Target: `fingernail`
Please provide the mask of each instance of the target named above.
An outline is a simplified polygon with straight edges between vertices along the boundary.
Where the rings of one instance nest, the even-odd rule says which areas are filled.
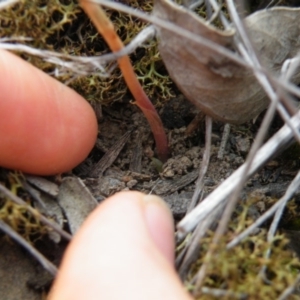
[[[171,213],[170,209],[167,203],[160,197],[155,195],[149,194],[143,196],[143,200],[148,203],[156,203],[161,206],[165,208],[164,209],[168,210],[169,213]]]
[[[157,196],[153,195],[145,195],[143,198],[145,202],[145,214],[147,225],[153,240],[164,256],[170,263],[172,266],[174,263],[174,227],[172,214],[166,202],[161,198]]]

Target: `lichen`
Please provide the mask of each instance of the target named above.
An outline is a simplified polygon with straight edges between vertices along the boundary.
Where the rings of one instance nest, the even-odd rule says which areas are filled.
[[[229,226],[229,229],[220,242],[216,247],[215,253],[208,263],[207,272],[202,286],[211,290],[216,289],[224,291],[225,295],[217,297],[209,293],[203,293],[202,290],[197,290],[194,284],[193,279],[199,270],[205,259],[207,251],[211,245],[214,233],[209,231],[205,237],[200,242],[200,249],[197,260],[190,267],[188,273],[185,279],[185,286],[195,295],[201,295],[194,298],[204,300],[219,299],[235,299],[235,298],[252,300],[261,299],[275,299],[289,286],[294,283],[300,269],[300,262],[297,256],[288,248],[288,240],[283,234],[277,233],[271,242],[267,242],[267,228],[262,228],[256,233],[248,237],[237,246],[231,249],[226,249],[226,244],[232,240],[235,236],[251,224],[253,221],[248,213],[249,207],[254,204],[251,198],[251,204],[244,205],[242,211],[239,209]],[[260,275],[260,272],[265,265],[266,268],[265,277]],[[265,257],[266,252],[270,247],[271,253],[270,258]],[[288,299],[300,299],[295,296]]]
[[[7,224],[15,231],[22,235],[26,240],[30,242],[35,242],[50,231],[44,225],[40,223],[39,218],[36,216],[39,214],[37,210],[36,215],[29,212],[25,206],[17,204],[11,200],[7,197],[0,195],[0,220],[4,221]],[[10,172],[7,176],[7,182],[6,184],[10,190],[13,194],[22,196],[23,200],[29,204],[31,203],[31,198],[25,191],[23,187],[22,181],[24,180],[23,175],[16,171],[14,172]]]
[[[102,38],[98,34],[86,15],[82,11],[76,0],[22,0],[15,5],[0,12],[0,37],[23,37],[32,38],[25,43],[38,49],[54,50],[61,53],[79,56],[98,56],[110,52]],[[156,41],[152,41],[145,46],[138,49],[131,57],[135,71],[140,79],[147,95],[157,104],[167,100],[174,95],[172,91],[172,84],[159,55]],[[99,101],[103,104],[109,104],[125,97],[131,99],[119,69],[115,69],[108,78],[102,78],[96,75],[74,78],[70,75],[58,76],[59,80],[69,85],[89,101]],[[147,24],[131,16],[115,11],[107,11],[113,22],[118,33],[125,44],[129,43]],[[30,55],[18,53],[23,57],[42,70],[51,74],[55,68],[52,64]],[[149,13],[153,5],[152,1],[142,1],[132,0],[129,5]]]

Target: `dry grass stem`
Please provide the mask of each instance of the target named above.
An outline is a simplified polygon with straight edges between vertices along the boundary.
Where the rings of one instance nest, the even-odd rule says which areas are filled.
[[[211,148],[212,123],[212,118],[208,116],[206,116],[205,121],[206,126],[205,141],[205,148],[200,168],[199,173],[199,175],[195,185],[195,188],[193,196],[189,206],[187,212],[188,213],[195,207],[199,200],[203,189],[204,183],[204,177],[206,174],[209,165]]]
[[[40,58],[59,67],[55,70],[54,75],[56,76],[63,76],[67,74],[72,74],[75,76],[81,76],[96,75],[102,77],[109,77],[112,69],[108,70],[106,68],[107,63],[114,61],[123,56],[134,52],[139,47],[148,40],[152,39],[155,34],[155,28],[152,26],[148,26],[141,31],[131,42],[118,52],[97,56],[75,56],[53,51],[37,49],[27,45],[16,43],[17,42],[24,42],[32,40],[24,37],[12,38],[0,38],[0,49],[23,52]]]
[[[291,285],[283,291],[283,292],[278,298],[278,300],[285,300],[290,298],[288,297],[292,294],[293,294],[300,282],[300,275],[298,275],[296,279],[292,285]]]
[[[240,177],[236,183],[234,189],[230,195],[227,201],[225,209],[221,219],[216,230],[215,234],[206,256],[204,264],[201,267],[197,276],[197,281],[196,285],[198,289],[201,286],[205,276],[207,266],[213,256],[219,242],[222,236],[223,236],[227,229],[228,224],[239,199],[239,196],[248,177],[253,160],[263,141],[273,117],[276,110],[277,102],[272,102],[265,116],[255,140],[251,148],[246,161],[244,165],[245,167],[242,172]]]
[[[288,201],[292,198],[295,192],[299,187],[300,183],[300,173],[299,171],[296,177],[295,177],[287,189],[286,192],[283,197],[276,202],[273,206],[257,219],[256,221],[240,234],[229,243],[227,245],[227,249],[234,247],[249,235],[269,218],[277,211],[279,210],[278,217],[276,218],[280,217],[281,209],[281,207],[284,207]],[[277,219],[273,224],[274,227],[277,226]],[[272,231],[274,230],[273,228]]]
[[[202,294],[210,295],[217,298],[224,297],[228,299],[239,299],[243,300],[247,298],[247,295],[241,293],[237,293],[231,292],[226,290],[218,289],[203,287],[201,290]]]
[[[300,184],[300,170],[288,188],[286,192],[285,199],[287,201],[283,201],[276,211],[275,215],[272,222],[268,232],[267,239],[267,240],[270,244],[270,246],[273,240],[279,225],[279,223],[283,214],[283,213],[288,201],[292,198],[297,189]],[[261,270],[260,273],[261,277],[265,280],[267,280],[267,274],[266,276],[267,267],[268,266],[264,265]],[[271,252],[271,247],[269,247],[266,252],[264,256],[266,260],[270,258]]]
[[[190,9],[193,10],[194,10],[204,3],[204,0],[199,0],[197,1],[190,1],[192,2],[189,6]]]
[[[226,199],[236,188],[236,184],[243,173],[245,168],[245,163],[240,167],[230,176],[225,180],[210,194],[189,214],[181,220],[177,226],[182,235],[184,235],[195,228],[197,224],[211,214],[217,207],[223,203]],[[256,153],[247,176],[249,177],[268,161],[274,154],[286,147],[293,138],[293,134],[290,128],[285,124],[281,129],[268,140]],[[300,113],[291,118],[291,122],[295,128],[300,128]]]
[[[205,257],[204,262],[201,267],[196,276],[196,288],[199,289],[203,283],[208,265],[214,254],[216,247],[227,228],[228,222],[229,222],[233,211],[236,206],[239,196],[244,184],[248,177],[247,175],[250,169],[253,160],[264,139],[275,112],[279,99],[278,95],[273,90],[266,76],[258,72],[253,72],[269,96],[272,102],[271,106],[270,106],[261,126],[254,143],[247,158],[244,169],[228,201],[223,215],[215,233],[213,240]],[[248,37],[245,29],[241,21],[232,1],[228,0],[227,4],[233,20],[248,50],[245,49],[241,43],[240,44],[236,37],[238,47],[246,61],[247,61],[254,66],[261,68],[259,61],[257,58],[252,45]],[[287,124],[290,117],[284,114],[282,114]],[[290,126],[293,132],[299,135],[293,126]]]
[[[114,9],[131,15],[140,18],[140,19],[151,23],[157,26],[167,30],[175,34],[192,40],[225,57],[230,59],[238,64],[247,68],[254,69],[239,56],[235,53],[230,51],[226,48],[219,45],[209,40],[192,33],[191,32],[180,27],[176,25],[171,22],[163,20],[156,16],[147,14],[135,9],[133,9],[126,5],[120,3],[104,0],[94,0],[91,2],[100,4],[106,7]],[[257,70],[259,71],[269,73],[264,70]]]
[[[213,250],[226,230],[230,218],[239,198],[240,193],[247,179],[247,175],[250,169],[253,160],[259,148],[263,142],[279,102],[279,97],[273,89],[266,76],[262,74],[254,72],[257,79],[265,90],[272,102],[265,116],[255,140],[248,155],[242,175],[228,201],[222,218],[219,224],[214,237],[213,242],[216,245],[212,245],[208,253],[208,257],[212,257],[212,254]],[[245,28],[237,12],[232,0],[227,0],[227,5],[234,23],[248,51],[240,44],[238,44],[240,50],[246,60],[255,66],[261,67],[258,59],[256,55],[252,44],[249,38]],[[297,132],[297,130],[291,125],[292,132]],[[284,118],[287,124],[289,125],[288,118]],[[198,281],[201,282],[203,278]]]
[[[208,229],[211,229],[216,222],[220,217],[224,206],[220,206],[212,212],[209,216],[200,222],[198,224],[196,228],[193,232],[191,237],[190,238],[183,251],[184,257],[180,260],[182,261],[176,261],[176,265],[179,271],[179,275],[183,278],[188,269],[199,253],[200,244],[199,242],[206,234]]]
[[[96,74],[102,77],[107,77],[110,75],[105,70],[104,64],[117,58],[111,55],[109,57],[105,56],[101,57],[85,57],[73,56],[52,51],[37,49],[33,47],[22,44],[15,43],[11,43],[11,41],[5,38],[0,39],[0,49],[15,51],[19,51],[25,53],[44,59],[44,60],[60,67],[59,69],[56,69],[55,74],[57,76],[61,76],[69,73],[82,76]]]
[[[0,193],[2,193],[6,196],[11,200],[16,203],[23,206],[34,216],[42,223],[58,233],[67,240],[70,241],[73,237],[68,233],[61,229],[58,225],[58,224],[48,219],[37,211],[37,210],[32,207],[20,198],[14,194],[4,186],[0,184]]]
[[[225,124],[223,131],[222,138],[219,149],[218,154],[218,159],[222,160],[223,158],[226,145],[229,138],[230,130],[230,124]]]
[[[38,251],[13,229],[11,227],[1,220],[0,221],[0,230],[9,236],[28,251],[48,272],[54,276],[57,274],[57,269],[55,265],[53,264],[47,259]]]

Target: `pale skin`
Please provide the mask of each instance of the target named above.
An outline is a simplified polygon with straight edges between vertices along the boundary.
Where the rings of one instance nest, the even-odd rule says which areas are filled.
[[[68,247],[62,262],[60,269],[49,296],[49,300],[118,299],[142,300],[152,299],[187,300],[191,298],[183,287],[174,269],[174,254],[173,221],[169,210],[159,197],[147,196],[138,192],[122,192],[107,199],[89,216]],[[62,172],[72,168],[87,156],[97,135],[97,122],[92,110],[79,95],[21,60],[15,56],[4,51],[0,51],[0,67],[2,74],[0,84],[1,95],[0,102],[0,138],[3,142],[0,151],[0,165],[18,169],[35,174],[51,174],[58,170]],[[47,135],[55,135],[57,141],[49,146],[43,139]],[[68,105],[72,105],[73,111],[80,111],[81,118],[72,118]],[[59,98],[59,105],[47,110],[51,100],[57,102]],[[67,140],[69,144],[64,144],[67,136],[60,132],[70,131],[71,138]],[[30,157],[37,157],[36,161],[30,161]],[[40,104],[42,94],[44,103]],[[23,142],[19,142],[21,134]],[[45,116],[40,119],[40,113]],[[22,128],[17,127],[21,122]],[[26,119],[27,113],[31,117]],[[84,130],[84,134],[77,134]],[[68,155],[71,150],[73,155]],[[54,127],[54,133],[50,125]],[[43,122],[46,118],[48,123]],[[45,150],[43,155],[41,149]]]

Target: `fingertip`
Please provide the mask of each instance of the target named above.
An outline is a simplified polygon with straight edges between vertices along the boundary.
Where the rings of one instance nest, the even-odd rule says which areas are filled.
[[[146,195],[142,198],[145,202],[145,215],[148,228],[151,236],[154,242],[159,249],[162,253],[168,260],[172,265],[174,262],[174,250],[175,246],[174,233],[174,226],[173,217],[171,212],[165,201],[161,198],[157,196],[151,195]]]
[[[73,168],[86,158],[93,146],[97,137],[98,127],[95,114],[89,104],[73,90],[52,78],[15,55],[0,49],[0,65],[1,73],[0,88],[1,92],[0,111],[0,165],[7,168],[20,170],[24,172],[42,175],[50,175],[68,171]]]
[[[90,223],[85,225],[88,227],[100,226],[100,224],[96,224],[100,219],[100,215],[105,215],[107,224],[116,218],[116,215],[120,215],[119,222],[124,222],[128,227],[132,222],[132,230],[137,236],[138,232],[135,228],[136,224],[142,225],[145,227],[142,234],[147,235],[162,254],[169,262],[172,266],[174,263],[174,250],[175,246],[174,237],[174,226],[172,214],[169,208],[163,199],[154,195],[146,195],[140,192],[126,191],[114,195],[107,200],[96,210],[94,212],[89,219],[88,222],[95,222],[94,224]]]
[[[104,299],[117,299],[124,298],[133,300],[142,299],[189,299],[180,282],[170,261],[169,252],[174,252],[172,226],[169,222],[171,218],[168,209],[161,204],[159,199],[143,199],[145,195],[138,192],[121,192],[104,201],[90,216],[83,225],[69,247],[64,258],[59,275],[54,285],[50,298],[54,300],[61,299],[98,299],[99,295]],[[162,242],[163,238],[172,242],[168,247]],[[161,228],[155,228],[157,223]],[[76,285],[76,291],[71,287]],[[158,238],[161,233],[162,237]]]

